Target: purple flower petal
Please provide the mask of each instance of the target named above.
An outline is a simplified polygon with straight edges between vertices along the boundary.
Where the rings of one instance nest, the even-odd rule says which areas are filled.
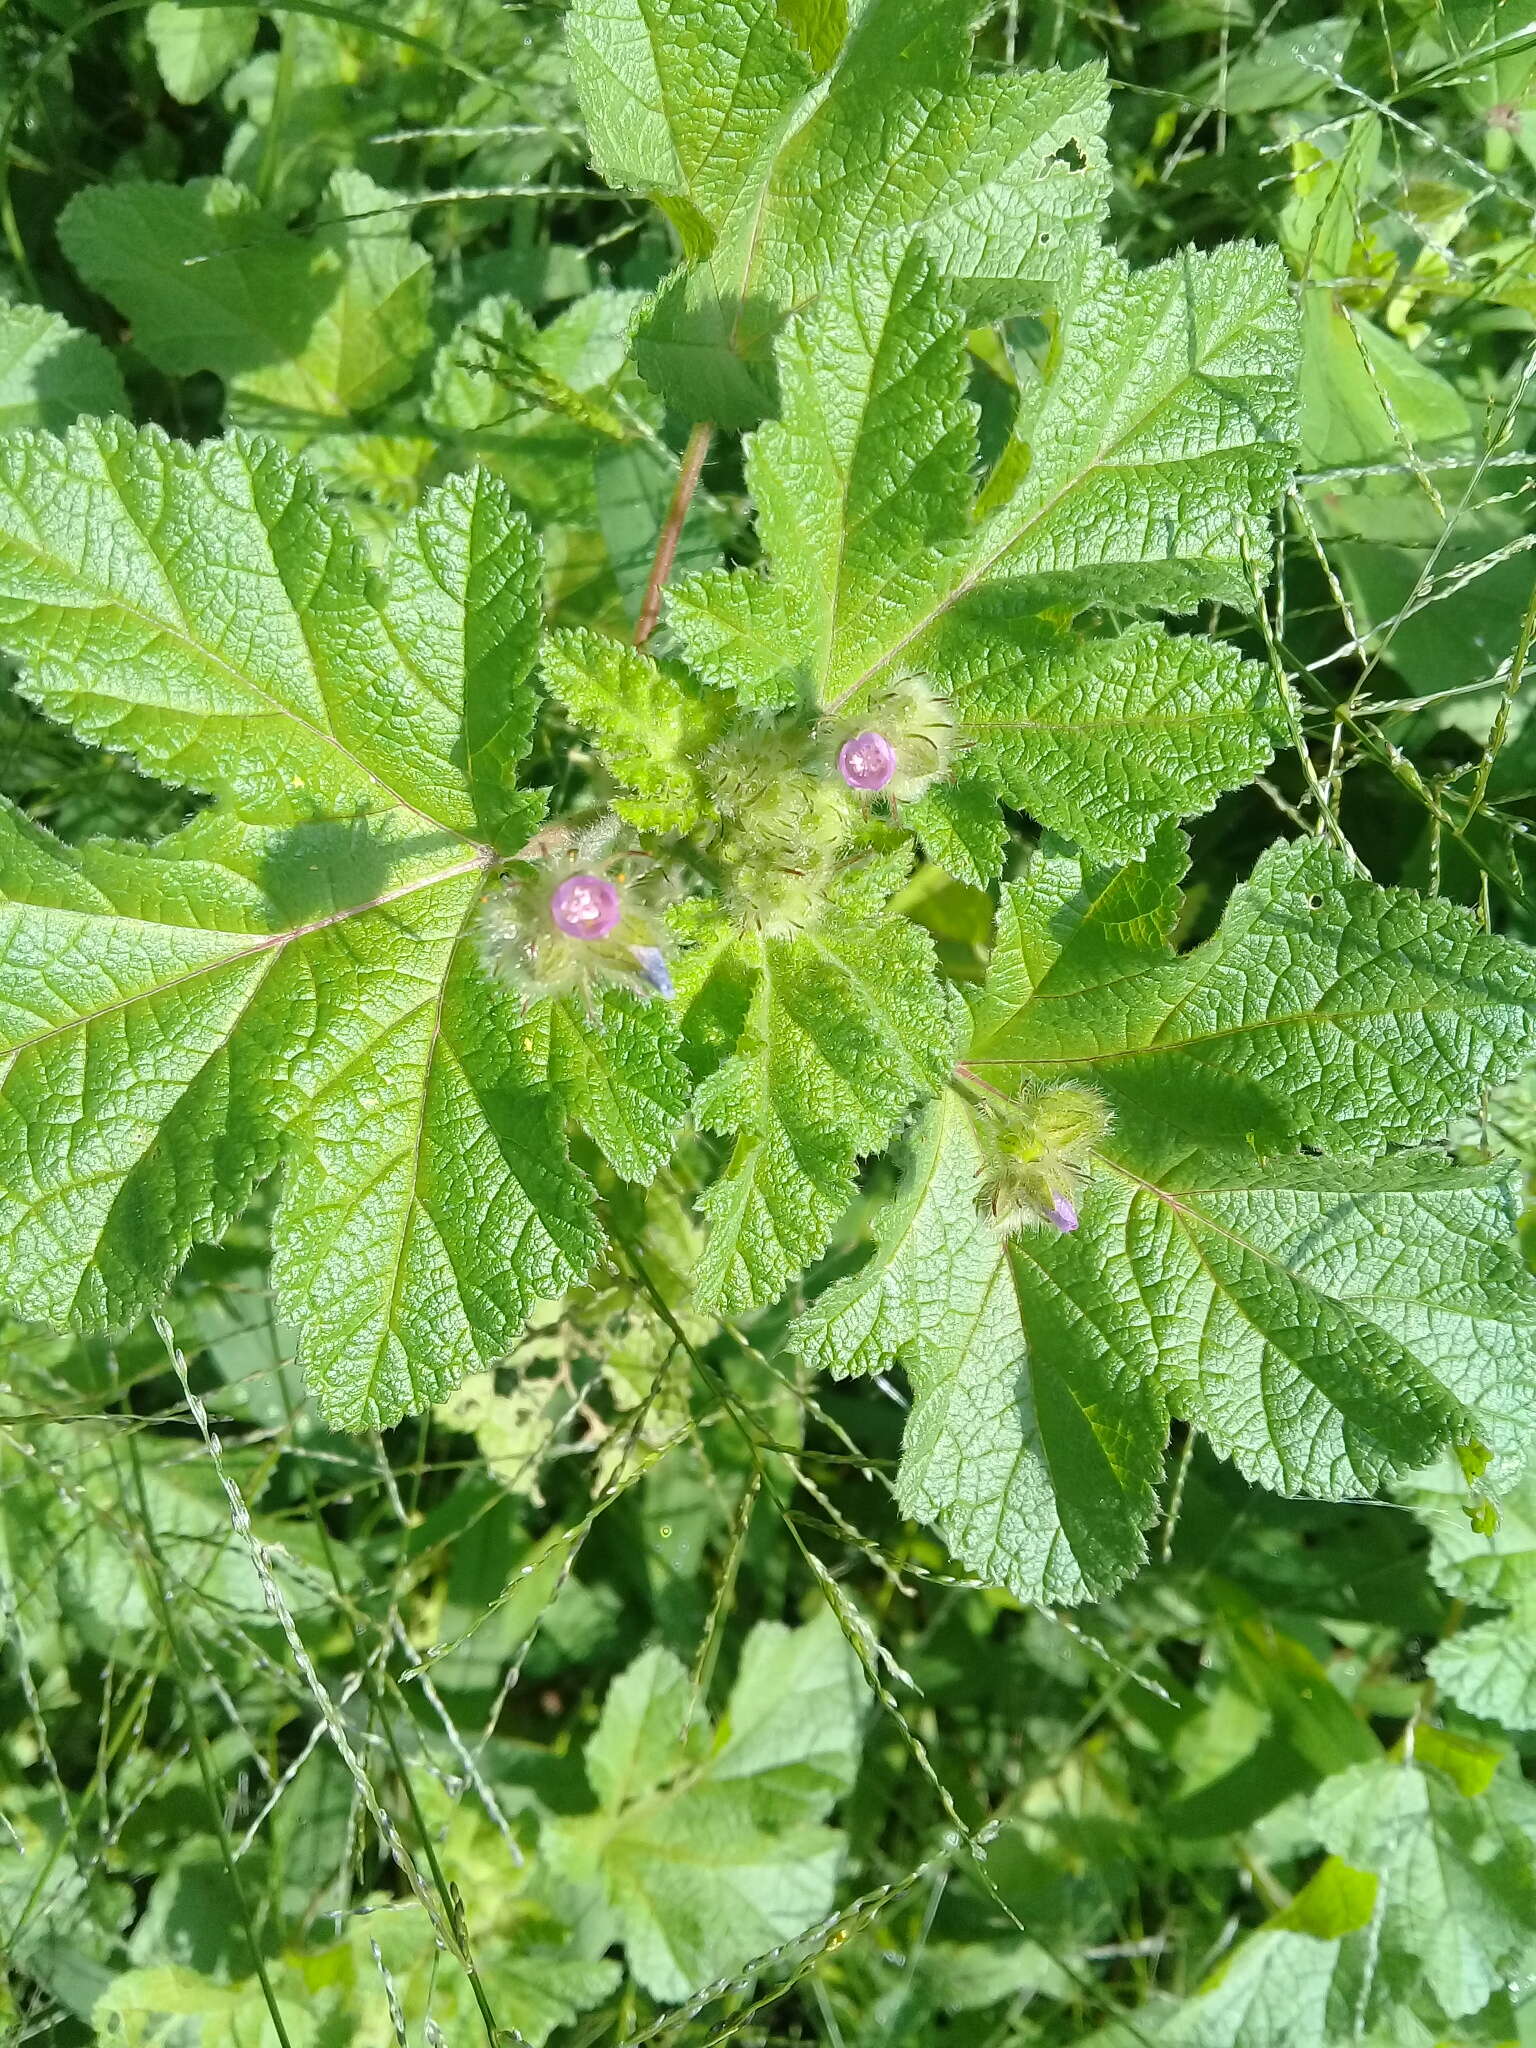
[[[1076,1207],[1067,1197],[1061,1194],[1056,1194],[1053,1199],[1050,1219],[1063,1234],[1075,1231],[1079,1226],[1079,1217]]]
[[[630,949],[643,976],[660,995],[670,999],[675,995],[675,990],[665,957],[660,948],[649,946],[637,946]]]
[[[885,788],[895,775],[897,764],[895,749],[884,735],[871,729],[856,735],[844,743],[838,754],[838,770],[849,787],[860,791],[877,792]]]
[[[602,876],[583,873],[570,876],[556,887],[550,901],[550,917],[557,929],[570,938],[586,941],[606,938],[620,921],[622,909],[618,888]]]

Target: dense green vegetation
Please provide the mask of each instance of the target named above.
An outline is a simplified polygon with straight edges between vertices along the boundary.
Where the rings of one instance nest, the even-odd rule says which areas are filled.
[[[1535,1165],[1536,29],[1527,0],[1013,0],[985,15],[957,0],[387,0],[280,8],[11,0],[0,42],[0,1294],[9,1313],[0,1381],[0,2042],[255,2048],[618,2043],[1313,2048],[1536,2043],[1536,1288],[1520,1252],[1524,1181]]]

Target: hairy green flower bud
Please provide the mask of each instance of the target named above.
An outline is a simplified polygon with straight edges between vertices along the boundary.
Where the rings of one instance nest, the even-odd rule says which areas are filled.
[[[1095,1090],[1074,1083],[1039,1090],[993,1116],[987,1136],[987,1155],[981,1200],[1005,1237],[1031,1225],[1048,1224],[1065,1233],[1078,1228],[1078,1198],[1088,1176],[1092,1152],[1110,1130],[1113,1118],[1103,1098]]]
[[[754,729],[725,738],[706,756],[703,765],[716,807],[742,857],[800,870],[838,851],[856,821],[845,786],[826,777],[819,768],[815,736],[807,726],[792,725]]]
[[[735,872],[728,905],[739,924],[773,937],[788,937],[813,925],[820,915],[833,870],[830,859],[822,859],[802,868],[792,868],[761,859],[744,861]]]

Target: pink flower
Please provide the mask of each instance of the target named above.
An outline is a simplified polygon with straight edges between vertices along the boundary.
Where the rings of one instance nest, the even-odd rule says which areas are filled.
[[[837,758],[838,771],[850,788],[867,792],[877,792],[884,789],[894,777],[898,764],[896,751],[887,738],[877,731],[867,730],[854,735],[842,745]]]
[[[588,941],[606,938],[619,923],[622,911],[619,891],[611,881],[592,873],[578,873],[568,877],[557,886],[550,899],[550,917],[556,928],[569,938]]]

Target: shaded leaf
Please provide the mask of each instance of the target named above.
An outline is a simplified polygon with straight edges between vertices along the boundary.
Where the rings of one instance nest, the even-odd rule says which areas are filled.
[[[570,52],[595,161],[605,179],[655,196],[678,229],[687,262],[662,288],[638,328],[639,367],[678,412],[730,426],[749,425],[772,406],[768,345],[786,310],[810,299],[848,258],[902,243],[920,225],[947,275],[1008,280],[1041,303],[1081,249],[1105,202],[1102,74],[1095,68],[1004,77],[971,74],[967,56],[971,11],[954,0],[875,0],[834,54],[835,16],[787,20],[773,0],[583,0],[571,11]]]

